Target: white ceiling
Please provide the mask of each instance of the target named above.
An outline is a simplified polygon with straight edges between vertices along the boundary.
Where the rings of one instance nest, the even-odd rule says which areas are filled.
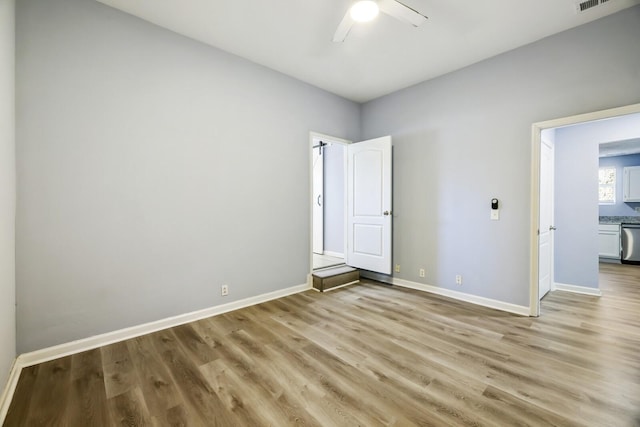
[[[355,25],[344,43],[332,43],[333,33],[351,4],[351,0],[97,0],[103,3],[178,33],[227,51],[357,102],[364,102],[469,65],[498,54],[638,4],[640,0],[612,0],[581,13],[576,12],[576,0],[401,0],[430,19],[418,29],[382,14],[372,22]]]

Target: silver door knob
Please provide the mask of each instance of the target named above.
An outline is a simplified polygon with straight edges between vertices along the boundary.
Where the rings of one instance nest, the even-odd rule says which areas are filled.
[[[549,226],[549,230],[551,231],[555,231],[557,228],[554,226]]]
[[[391,211],[384,211],[383,214],[384,216],[388,216],[391,215]]]

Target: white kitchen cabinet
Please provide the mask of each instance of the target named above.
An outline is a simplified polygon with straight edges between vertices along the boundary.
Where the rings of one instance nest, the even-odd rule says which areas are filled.
[[[617,224],[599,224],[599,256],[602,258],[621,260],[620,226]]]
[[[632,167],[627,167],[623,168],[623,202],[640,202],[640,166],[634,166]]]

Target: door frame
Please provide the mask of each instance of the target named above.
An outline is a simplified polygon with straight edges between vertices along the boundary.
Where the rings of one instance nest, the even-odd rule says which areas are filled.
[[[338,144],[346,146],[352,143],[352,141],[345,139],[324,134],[312,131],[310,131],[309,134],[308,156],[309,172],[309,192],[308,205],[310,210],[309,215],[309,246],[308,250],[309,256],[309,266],[308,283],[311,287],[312,282],[313,264],[313,209],[312,207],[314,202],[313,185],[313,152],[314,140],[321,139],[326,142]],[[344,220],[343,222],[345,229],[343,247],[346,248],[347,241],[346,228],[346,204],[347,200],[346,183],[346,177],[347,159],[345,155],[344,162],[345,178],[344,207],[345,205]]]
[[[542,146],[547,145],[551,151],[550,194],[550,204],[551,216],[549,224],[551,227],[555,222],[554,214],[555,215],[554,207],[555,193],[555,142],[547,141],[548,143],[543,142],[543,137],[541,140],[540,149],[541,147],[540,160],[541,162],[540,167],[542,167]],[[554,274],[555,264],[554,255],[555,233],[549,228],[549,254],[550,258],[549,263],[549,292],[554,291],[555,289],[555,283]],[[539,282],[540,277],[538,275],[538,300],[541,300],[540,294]],[[538,240],[538,255],[540,252],[540,240]],[[538,262],[538,273],[540,273],[540,265]],[[538,231],[538,236],[540,235]]]
[[[531,166],[530,199],[531,199],[530,232],[530,316],[536,317],[540,315],[540,301],[538,297],[538,269],[539,259],[538,228],[540,213],[540,178],[541,132],[545,129],[561,127],[632,114],[640,113],[640,103],[625,106],[550,120],[534,123],[532,125]]]
[[[324,141],[319,138],[312,138],[312,204],[311,212],[312,216],[312,252],[315,254],[324,254],[324,163],[324,157],[322,150]],[[318,149],[318,154],[316,154],[316,146]],[[319,195],[317,187],[320,187]]]

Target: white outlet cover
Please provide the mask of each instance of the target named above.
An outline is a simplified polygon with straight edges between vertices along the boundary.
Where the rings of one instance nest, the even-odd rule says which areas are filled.
[[[499,210],[493,210],[492,208],[491,213],[491,220],[495,220],[493,221],[499,220]]]

